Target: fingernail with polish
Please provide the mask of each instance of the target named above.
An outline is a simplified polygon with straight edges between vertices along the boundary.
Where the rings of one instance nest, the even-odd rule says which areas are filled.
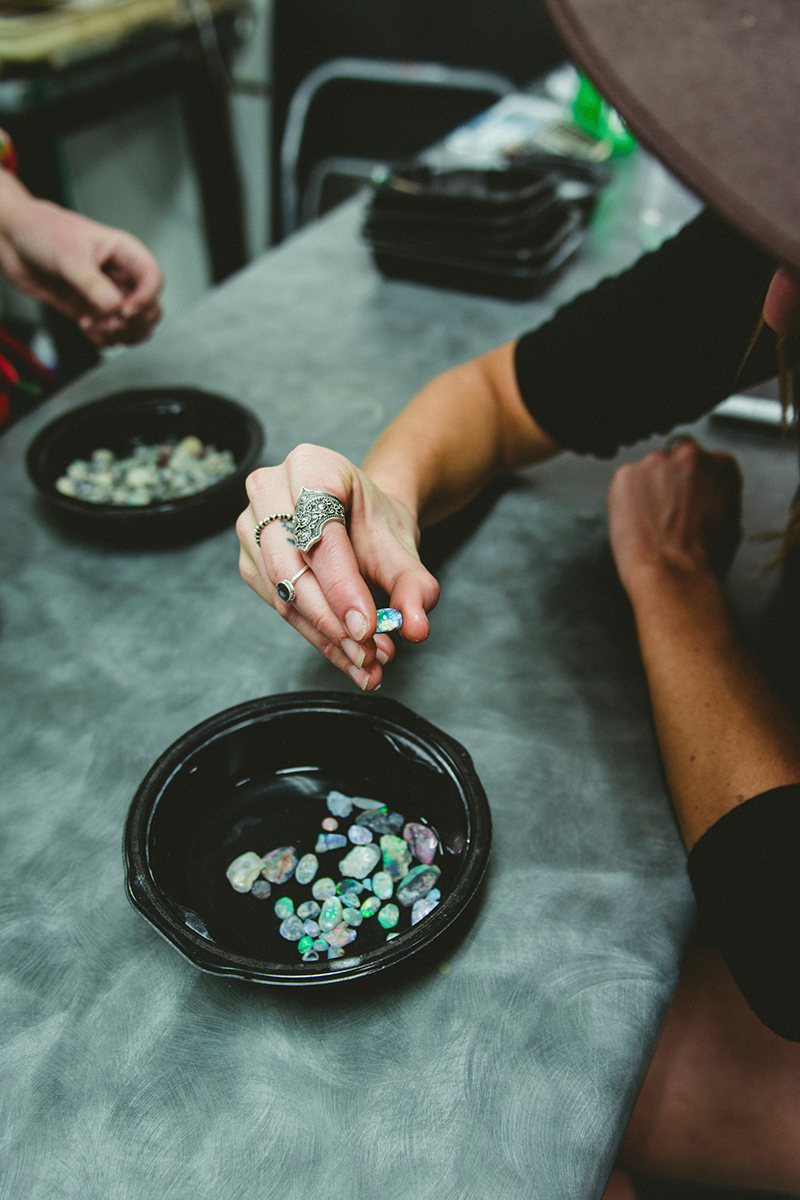
[[[341,648],[346,655],[357,668],[362,668],[365,657],[365,650],[359,643],[350,639],[343,639],[341,643]]]
[[[362,613],[357,610],[349,610],[345,617],[345,623],[350,634],[357,641],[361,641],[366,635],[368,627],[366,619]]]
[[[362,691],[366,691],[369,681],[369,676],[368,672],[364,671],[354,665],[348,668],[348,673],[353,680]]]

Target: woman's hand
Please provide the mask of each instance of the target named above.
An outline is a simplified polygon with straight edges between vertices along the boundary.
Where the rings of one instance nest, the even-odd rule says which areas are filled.
[[[705,451],[691,438],[681,437],[638,462],[620,467],[612,481],[607,498],[611,544],[620,579],[630,595],[635,588],[638,574],[652,568],[683,572],[706,569],[721,577],[729,569],[741,537],[741,474],[733,456]]]
[[[33,198],[18,180],[3,170],[0,174],[0,269],[17,289],[71,317],[91,340],[102,347],[116,343],[133,344],[148,338],[161,316],[159,297],[164,280],[156,259],[137,238],[46,201]]]
[[[376,634],[376,606],[370,591],[371,585],[389,594],[389,604],[403,613],[402,637],[416,643],[427,638],[429,630],[427,615],[438,601],[439,584],[421,564],[417,551],[419,532],[415,519],[405,506],[379,489],[362,471],[336,452],[312,445],[299,445],[279,467],[258,469],[246,481],[250,504],[236,523],[240,544],[240,571],[245,582],[335,665],[348,674],[362,690],[372,690],[380,684],[383,666],[393,658],[394,646],[389,635]],[[293,513],[302,486],[336,495],[349,513],[349,532],[338,522],[326,523],[321,540],[303,555],[295,546],[290,523],[275,519],[262,529],[259,548],[254,539],[254,527],[264,518],[277,513]],[[305,563],[311,568],[296,580],[296,600],[290,604],[278,599],[275,586],[279,580],[293,578]]]

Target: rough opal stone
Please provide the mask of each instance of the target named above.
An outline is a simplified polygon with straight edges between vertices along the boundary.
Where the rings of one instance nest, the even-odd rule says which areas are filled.
[[[297,882],[304,885],[313,881],[319,867],[319,863],[317,857],[313,854],[309,853],[302,856],[297,865],[295,875]]]
[[[363,889],[363,885],[360,880],[346,878],[336,885],[336,894],[340,896],[347,892],[354,892],[359,895]]]
[[[320,927],[317,921],[313,919],[306,919],[304,922],[304,927],[305,933],[313,938],[318,936],[320,933]]]
[[[358,845],[363,845],[371,843],[373,839],[372,831],[360,824],[353,824],[348,831],[347,835],[351,843]]]
[[[362,904],[359,911],[364,918],[370,917],[376,914],[379,910],[381,906],[381,900],[376,896],[369,896]]]
[[[411,925],[415,925],[437,907],[439,902],[438,898],[432,898],[430,894],[414,902],[411,914]]]
[[[319,915],[318,924],[323,934],[331,930],[342,922],[343,907],[340,900],[336,897],[331,897],[325,900]]]
[[[405,906],[411,906],[418,900],[426,896],[435,885],[441,873],[439,868],[433,865],[423,865],[412,869],[397,886],[396,893],[396,899]]]
[[[333,849],[339,849],[347,845],[347,838],[341,834],[335,833],[319,834],[315,848],[315,853],[318,854],[324,853]]]
[[[307,962],[313,962],[318,961],[319,955],[316,949],[313,948],[308,950],[304,953],[302,957],[302,961]]]
[[[353,809],[354,803],[353,799],[344,795],[343,793],[333,790],[328,795],[326,803],[329,812],[335,817],[340,817],[344,818],[349,816]]]
[[[394,883],[390,874],[384,871],[378,871],[373,878],[373,889],[375,896],[382,900],[388,899],[392,896],[394,888]]]
[[[360,903],[358,893],[351,890],[349,890],[341,894],[340,898],[344,907],[358,908]]]
[[[252,895],[261,900],[269,898],[271,894],[271,884],[267,881],[263,879],[257,879],[253,884],[251,890]]]
[[[437,900],[437,901],[441,899],[441,891],[437,888],[433,888],[428,894],[427,899],[433,900]]]
[[[362,914],[359,909],[351,907],[344,907],[343,914],[344,922],[349,926],[356,928],[362,924],[363,918]]]
[[[385,929],[391,929],[398,924],[399,916],[399,907],[395,904],[391,903],[383,906],[377,915],[378,923]]]
[[[319,937],[314,940],[314,944],[313,948],[317,951],[322,952],[327,951],[328,945],[326,941],[321,937]]]
[[[298,951],[302,954],[312,949],[314,944],[314,939],[309,936],[304,936],[297,942]]]
[[[323,819],[322,824],[323,831],[330,832],[335,831],[338,827],[339,822],[333,817],[328,817]]]
[[[392,608],[385,608],[377,610],[377,619],[376,632],[381,633],[386,633],[401,629],[403,622],[403,617],[399,610]]]
[[[401,814],[389,812],[387,808],[363,813],[358,816],[355,823],[366,827],[379,834],[398,834],[404,826],[404,818]]]
[[[289,941],[299,941],[304,935],[303,924],[295,914],[282,921],[279,927],[280,936]]]
[[[333,946],[342,947],[347,945],[355,939],[356,935],[356,930],[345,923],[340,923],[334,928],[324,933],[323,936],[329,946]]]
[[[313,900],[309,900],[300,904],[297,909],[297,914],[301,919],[306,920],[316,918],[320,911],[320,905]]]
[[[439,844],[437,836],[429,827],[415,823],[409,823],[404,827],[403,834],[412,854],[420,863],[427,864],[433,863]]]
[[[345,951],[343,947],[335,946],[328,946],[327,957],[330,959],[335,959],[344,957]]]
[[[274,910],[277,917],[281,920],[283,920],[291,916],[295,913],[295,908],[293,900],[289,897],[282,897],[274,904]]]
[[[234,859],[227,869],[226,876],[234,890],[240,893],[245,893],[250,891],[253,883],[260,873],[264,865],[261,857],[254,852],[247,852]]]
[[[370,874],[381,858],[380,850],[373,844],[361,846],[356,846],[339,862],[339,869],[344,876],[360,879]]]
[[[333,879],[326,877],[322,877],[314,882],[312,889],[312,894],[314,899],[321,902],[330,897],[336,895],[336,885]]]
[[[291,846],[276,848],[263,857],[262,864],[262,874],[264,878],[275,884],[281,884],[287,881],[294,872],[297,865],[297,856],[295,848]]]
[[[396,881],[404,877],[410,869],[412,860],[411,852],[405,839],[392,834],[384,834],[380,839],[380,846],[382,854],[383,869]]]

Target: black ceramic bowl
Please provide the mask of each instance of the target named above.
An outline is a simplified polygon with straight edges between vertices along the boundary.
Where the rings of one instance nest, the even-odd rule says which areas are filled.
[[[368,695],[351,696],[334,692],[306,692],[265,697],[221,712],[188,732],[159,758],[140,786],[131,806],[124,836],[127,889],[134,906],[185,958],[206,972],[263,983],[290,985],[317,985],[369,975],[402,962],[451,928],[474,896],[488,861],[492,823],[486,797],[468,753],[454,740],[397,702]],[[343,958],[303,962],[296,943],[281,938],[273,902],[285,894],[299,901],[311,895],[293,879],[274,887],[267,901],[234,891],[224,873],[233,859],[250,849],[261,855],[281,845],[294,845],[299,855],[313,850],[322,820],[329,815],[324,798],[329,789],[382,801],[410,821],[423,819],[438,832],[441,902],[415,926],[397,925],[402,931],[390,941],[374,916],[365,920]],[[338,864],[347,849],[320,854],[319,875],[340,879]]]
[[[73,533],[117,544],[167,544],[203,536],[233,521],[246,503],[244,480],[258,464],[264,442],[263,430],[253,413],[226,397],[186,388],[157,388],[122,392],[71,411],[46,426],[31,443],[26,456],[27,472],[53,516]],[[60,494],[54,485],[74,459],[88,459],[96,448],[110,448],[118,458],[129,456],[138,445],[177,441],[191,434],[232,454],[237,468],[231,475],[193,496],[136,507],[94,503]]]

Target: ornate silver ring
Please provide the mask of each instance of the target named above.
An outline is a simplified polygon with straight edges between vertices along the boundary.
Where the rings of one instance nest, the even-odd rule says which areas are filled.
[[[333,494],[317,490],[309,490],[303,487],[296,501],[294,519],[294,536],[297,549],[305,553],[321,539],[324,526],[332,520],[345,525],[345,512],[343,503]]]
[[[279,598],[283,601],[289,603],[294,603],[296,596],[295,583],[304,573],[310,569],[309,565],[304,565],[296,574],[289,579],[283,579],[278,581],[276,585],[276,591]]]
[[[290,513],[274,513],[264,518],[258,522],[253,531],[256,543],[260,548],[260,540],[263,529],[271,522],[277,520],[287,520],[291,521],[294,515]]]

